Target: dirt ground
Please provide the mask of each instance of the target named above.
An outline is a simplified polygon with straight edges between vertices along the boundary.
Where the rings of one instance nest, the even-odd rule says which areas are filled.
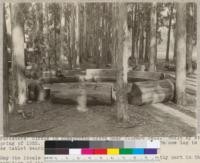
[[[138,106],[129,105],[130,123],[125,124],[117,122],[115,115],[115,106],[90,106],[87,112],[81,112],[77,111],[76,106],[63,105],[53,104],[49,101],[46,102],[29,104],[25,106],[18,108],[24,110],[26,117],[25,119],[21,113],[15,112],[9,117],[10,127],[10,132],[13,133],[26,131],[30,130],[41,129],[48,129],[50,130],[39,132],[26,134],[21,136],[54,137],[75,137],[88,136],[92,137],[97,136],[97,137],[108,136],[134,136],[138,137],[151,136],[160,136],[164,137],[173,136],[193,136],[195,133],[195,128],[189,126],[170,114],[163,113],[163,112],[155,109],[152,105]],[[188,109],[179,108],[179,111],[183,112],[191,116],[191,117],[195,117],[194,106],[193,109],[186,110]],[[172,103],[167,103],[168,106],[172,105]]]

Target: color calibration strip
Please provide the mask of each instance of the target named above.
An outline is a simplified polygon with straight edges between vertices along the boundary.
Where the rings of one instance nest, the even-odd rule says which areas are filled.
[[[160,144],[159,141],[46,141],[45,144],[45,155],[154,155],[158,154],[158,149],[160,148]]]

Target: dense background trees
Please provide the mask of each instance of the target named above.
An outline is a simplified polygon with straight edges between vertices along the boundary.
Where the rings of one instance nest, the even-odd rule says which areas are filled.
[[[22,15],[24,31],[24,35],[26,47],[27,58],[25,63],[35,60],[38,65],[42,63],[47,65],[46,69],[54,69],[60,62],[70,69],[82,66],[87,62],[93,63],[97,67],[105,67],[109,64],[114,63],[115,57],[115,48],[117,31],[115,27],[116,20],[115,20],[114,15],[118,14],[114,3],[65,3],[61,4],[55,3],[26,3],[23,8]],[[165,38],[167,40],[165,50],[164,48],[166,61],[169,62],[170,54],[173,50],[170,46],[173,42],[172,33],[175,33],[175,25],[176,21],[174,4],[170,3],[159,3],[155,4],[147,3],[131,3],[127,5],[127,20],[128,28],[132,34],[132,39],[130,40],[132,43],[132,56],[130,59],[132,63],[137,65],[145,62],[149,63],[147,69],[154,70],[153,65],[156,60],[155,56],[160,57],[159,48]],[[193,3],[187,3],[187,11],[186,15],[187,19],[187,57],[188,71],[192,72],[190,55],[196,42],[195,32],[196,28],[196,5]],[[7,5],[6,12],[13,12],[11,6]],[[38,60],[37,57],[45,59]],[[165,28],[165,32],[161,31]]]
[[[177,103],[182,104],[185,85],[186,67],[188,73],[192,73],[194,68],[194,51],[196,43],[196,3],[191,3],[174,5],[173,3],[126,3],[122,4],[112,3],[17,3],[15,4],[5,4],[5,17],[7,32],[6,47],[9,53],[9,58],[12,58],[12,76],[15,80],[16,85],[12,86],[12,93],[14,97],[18,97],[17,104],[24,104],[26,100],[26,83],[25,70],[29,67],[37,72],[35,78],[41,77],[44,71],[53,71],[62,70],[94,68],[113,68],[118,70],[118,76],[117,85],[121,91],[127,83],[127,75],[128,69],[152,71],[167,71],[172,64],[176,69],[176,75],[177,79],[176,83]],[[122,92],[117,95],[120,100],[124,96]],[[8,30],[12,31],[10,36]],[[123,118],[127,119],[125,113]]]

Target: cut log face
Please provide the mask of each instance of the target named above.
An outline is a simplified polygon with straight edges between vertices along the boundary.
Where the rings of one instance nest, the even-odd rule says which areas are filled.
[[[85,88],[87,103],[87,105],[111,105],[112,103],[112,85],[108,83],[107,84],[103,83],[79,83],[66,83],[68,84],[63,83],[55,84],[51,85],[51,99],[53,103],[70,104],[74,105],[78,105],[79,102],[78,102],[82,95],[81,91],[82,93]]]
[[[154,81],[136,82],[132,84],[132,89],[128,96],[129,103],[135,105],[141,105],[154,103],[165,102],[171,100],[173,100],[174,96],[174,84],[171,80],[167,79],[164,80]]]

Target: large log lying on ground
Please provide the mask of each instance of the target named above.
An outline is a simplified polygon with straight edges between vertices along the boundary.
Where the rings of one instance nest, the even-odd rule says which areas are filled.
[[[80,76],[78,76],[72,75],[74,76],[69,76],[57,77],[53,76],[55,77],[48,77],[42,78],[39,80],[43,83],[62,83],[75,82],[79,82],[80,80]]]
[[[107,83],[62,83],[57,84],[53,84],[50,86],[51,92],[51,101],[54,103],[69,104],[73,104],[77,105],[79,104],[81,99],[83,99],[83,101],[86,97],[87,105],[111,105],[112,103],[112,85]]]
[[[115,82],[116,80],[116,75],[117,71],[113,69],[87,69],[85,79],[89,81],[93,81],[110,82]],[[139,71],[129,71],[128,74],[128,81],[131,82],[143,81],[150,80],[157,80],[164,79],[164,74],[159,72],[155,72]]]
[[[85,71],[75,70],[68,70],[62,71],[60,75],[58,76],[56,76],[56,72],[53,71],[49,72],[45,72],[43,73],[43,77],[41,78],[41,82],[46,83],[55,83],[74,82],[86,81],[95,82],[116,82],[116,70],[112,69],[87,69],[85,73]],[[155,72],[137,71],[129,71],[128,74],[128,81],[131,82],[143,81],[152,80],[157,80],[164,79],[164,74],[159,72]]]
[[[43,71],[42,73],[42,77],[45,78],[56,77],[58,73],[60,73],[64,76],[71,76],[80,75],[84,75],[85,73],[85,71],[79,70],[56,70],[58,71],[54,70],[50,70],[52,71]]]
[[[132,88],[131,92],[128,93],[128,99],[129,103],[135,105],[139,105],[155,103],[163,102],[171,100],[173,100],[174,96],[174,82],[169,79],[164,79],[166,80],[150,81],[140,82],[136,82],[132,84]]]
[[[42,77],[41,77],[40,81],[44,83],[55,83],[72,82],[76,82],[83,81],[85,76],[85,71],[77,70],[60,70],[58,71],[53,70],[49,71],[45,71],[42,73]]]
[[[85,71],[79,70],[62,70],[62,74],[65,76],[79,75],[85,75]]]

